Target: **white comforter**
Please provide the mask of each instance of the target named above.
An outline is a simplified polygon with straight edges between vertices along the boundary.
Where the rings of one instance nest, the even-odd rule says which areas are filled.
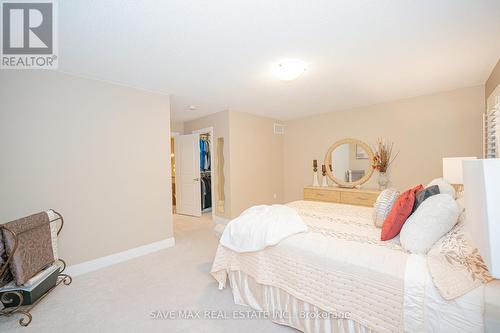
[[[220,240],[220,244],[234,251],[239,253],[259,251],[269,246],[275,245],[284,239],[295,234],[307,231],[307,227],[295,209],[284,205],[258,205],[250,208],[246,210],[238,217],[229,222],[224,231]]]
[[[372,226],[370,208],[301,201],[287,204],[298,213],[308,228],[308,232],[289,237],[275,246],[256,252],[240,254],[227,249],[224,243],[218,249],[211,272],[221,287],[225,285],[227,274],[231,271],[243,271],[261,284],[277,287],[302,300],[329,312],[349,312],[353,321],[378,332],[481,332],[483,328],[483,297],[482,286],[452,301],[445,301],[435,288],[428,271],[425,258],[406,253],[397,242],[380,242],[380,230]],[[256,246],[244,229],[255,223],[247,216],[240,228],[236,229],[244,248],[258,248],[262,246]]]

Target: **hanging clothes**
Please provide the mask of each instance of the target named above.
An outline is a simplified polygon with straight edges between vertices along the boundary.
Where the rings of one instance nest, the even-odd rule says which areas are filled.
[[[206,205],[205,201],[206,191],[206,186],[204,178],[202,177],[200,182],[201,188],[201,208],[202,210],[205,209],[205,205]]]
[[[210,146],[208,142],[207,143],[207,147],[205,155],[205,163],[204,165],[205,169],[203,170],[207,171],[211,169],[210,158]]]
[[[202,210],[213,207],[212,206],[211,193],[211,177],[210,173],[206,173],[201,175],[201,204]]]
[[[211,169],[210,156],[210,143],[208,138],[202,137],[201,137],[199,142],[200,148],[200,170],[203,171],[207,171]]]
[[[204,139],[200,138],[199,142],[200,150],[200,170],[204,170],[205,168],[205,156],[206,146],[206,142]]]
[[[200,147],[200,172],[201,200],[201,204],[202,210],[204,210],[212,207],[211,188],[211,163],[210,138],[209,134],[200,135],[199,145]]]

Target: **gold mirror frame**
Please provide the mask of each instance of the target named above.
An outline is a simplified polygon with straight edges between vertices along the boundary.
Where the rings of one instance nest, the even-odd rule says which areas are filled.
[[[325,157],[324,164],[326,167],[326,172],[329,178],[341,187],[352,188],[363,184],[368,181],[371,177],[373,173],[373,168],[370,166],[373,160],[374,154],[372,150],[369,145],[357,139],[350,138],[346,138],[338,141],[333,144],[328,150]],[[356,181],[352,182],[347,182],[337,179],[330,170],[329,165],[332,164],[331,160],[331,155],[334,150],[338,147],[344,144],[356,144],[360,146],[367,152],[368,156],[368,160],[369,166],[368,171],[363,177]],[[334,166],[332,165],[332,169]]]

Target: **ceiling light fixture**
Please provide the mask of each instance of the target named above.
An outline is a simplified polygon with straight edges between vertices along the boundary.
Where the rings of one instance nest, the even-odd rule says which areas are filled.
[[[290,81],[298,78],[301,74],[307,70],[307,63],[301,60],[297,59],[287,59],[274,63],[271,68],[271,73],[276,77],[281,80],[286,81]]]

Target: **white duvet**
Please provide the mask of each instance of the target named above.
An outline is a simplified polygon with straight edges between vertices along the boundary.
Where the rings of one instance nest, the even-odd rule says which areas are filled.
[[[379,241],[380,230],[373,226],[370,208],[300,201],[283,206],[262,206],[252,207],[228,225],[222,237],[211,272],[221,287],[225,285],[228,271],[248,272],[258,283],[279,288],[304,302],[312,304],[326,311],[345,310],[351,312],[351,320],[375,331],[402,331],[412,333],[430,332],[477,333],[483,332],[484,288],[479,287],[449,302],[441,297],[432,280],[427,265],[427,258],[422,255],[412,255],[401,250],[397,244]],[[242,256],[232,254],[226,248],[236,252],[249,252],[261,250],[270,245],[277,245],[265,250]],[[306,230],[310,231],[288,238],[287,237]],[[324,267],[319,272],[313,267]],[[346,274],[348,279],[341,279]]]
[[[269,246],[276,245],[282,240],[295,234],[307,231],[307,227],[295,209],[289,207],[284,205],[261,205],[254,206],[246,210],[238,217],[229,222],[224,231],[220,240],[220,244],[238,253],[259,251]]]

